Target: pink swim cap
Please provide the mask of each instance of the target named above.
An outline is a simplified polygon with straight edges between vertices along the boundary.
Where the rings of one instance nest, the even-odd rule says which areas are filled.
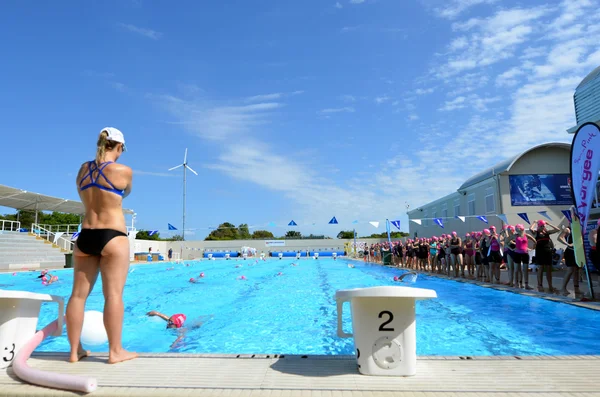
[[[457,234],[456,230],[455,232],[454,230],[452,233],[453,236],[456,236]]]
[[[190,278],[189,281],[189,282],[193,282],[192,283],[196,281],[194,278]]]
[[[546,225],[546,222],[543,220],[539,220],[538,223],[538,227],[541,227]]]
[[[169,320],[168,326],[171,324],[175,326],[177,328],[181,328],[184,324],[185,320],[187,319],[185,315],[183,314],[176,314],[172,316],[171,316]]]
[[[518,230],[523,230],[525,229],[523,224],[518,224],[514,227]]]
[[[484,229],[483,232],[484,234],[488,235],[492,234],[491,233],[489,229]]]
[[[496,227],[493,225],[488,228],[491,230],[496,230]]]
[[[394,276],[393,280],[396,281],[398,281],[398,277],[396,276]]]
[[[509,225],[508,224],[507,229],[513,231],[515,230],[515,226],[511,225]]]
[[[471,235],[472,234],[468,233],[467,232],[466,237],[470,237]]]

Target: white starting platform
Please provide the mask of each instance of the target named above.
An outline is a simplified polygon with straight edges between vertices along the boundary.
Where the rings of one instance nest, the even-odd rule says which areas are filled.
[[[412,376],[416,374],[417,361],[416,348],[416,323],[415,300],[436,298],[438,294],[433,290],[398,286],[381,286],[348,290],[341,290],[336,292],[337,309],[338,336],[344,338],[353,337],[355,346],[358,369],[361,374],[367,375],[390,376]],[[353,333],[347,333],[343,331],[343,302],[350,302],[351,308]]]
[[[57,330],[54,335],[61,336],[63,325],[64,302],[61,297],[45,294],[33,293],[24,291],[0,290],[0,355],[3,357],[0,360],[0,369],[6,368],[10,366],[20,350],[34,336],[38,322],[38,318],[42,302],[54,302],[58,303],[58,319]]]

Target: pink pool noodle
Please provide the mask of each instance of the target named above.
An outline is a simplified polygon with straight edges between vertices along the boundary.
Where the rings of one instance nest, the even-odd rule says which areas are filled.
[[[32,353],[47,336],[53,333],[57,328],[57,319],[33,336],[20,350],[17,354],[12,365],[15,375],[22,380],[32,384],[54,388],[68,390],[90,393],[96,390],[97,386],[97,382],[95,378],[55,373],[40,370],[32,368],[27,365],[27,361]]]

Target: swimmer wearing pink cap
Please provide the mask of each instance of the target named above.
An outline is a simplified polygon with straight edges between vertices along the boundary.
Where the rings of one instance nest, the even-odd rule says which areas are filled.
[[[560,229],[546,221],[542,220],[538,220],[530,226],[530,231],[533,235],[536,241],[535,250],[536,264],[539,266],[537,274],[538,290],[540,292],[544,292],[543,281],[543,273],[546,272],[546,276],[549,292],[554,293],[560,292],[552,287],[552,259],[554,247],[554,244],[550,237],[551,234],[560,232]]]
[[[180,314],[175,314],[169,317],[159,312],[155,311],[151,311],[146,314],[149,316],[157,316],[168,322],[167,323],[167,328],[182,328],[187,318],[184,314],[178,313]]]

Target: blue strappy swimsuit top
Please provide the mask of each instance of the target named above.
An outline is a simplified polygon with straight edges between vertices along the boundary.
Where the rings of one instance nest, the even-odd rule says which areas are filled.
[[[95,161],[88,161],[88,172],[81,180],[79,186],[81,191],[85,190],[92,187],[96,187],[102,190],[114,193],[120,196],[124,196],[124,190],[117,189],[103,173],[103,169],[109,164],[114,163],[111,161],[102,163],[98,166]],[[111,187],[107,187],[97,183],[100,177],[103,177],[106,182]],[[89,177],[90,181],[89,183],[83,186],[82,185],[84,181]],[[99,171],[95,179],[93,173]]]

